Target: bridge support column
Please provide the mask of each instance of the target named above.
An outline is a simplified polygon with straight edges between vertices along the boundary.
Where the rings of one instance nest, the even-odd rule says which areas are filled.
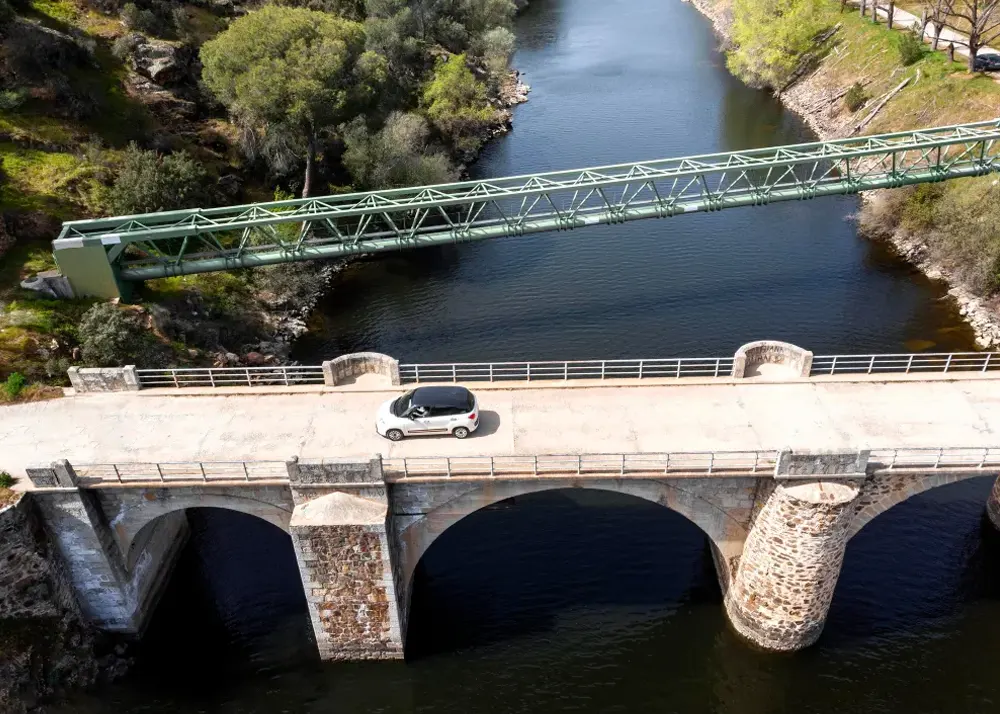
[[[994,484],[989,498],[987,502],[987,514],[992,524],[998,529],[1000,529],[1000,476]]]
[[[797,455],[784,452],[775,477],[779,479],[756,517],[725,599],[725,605],[731,624],[738,633],[759,647],[773,651],[793,651],[812,645],[821,634],[839,574],[867,461],[867,454],[833,455],[812,455],[800,460],[799,469],[794,466]],[[824,479],[822,474],[841,474],[846,480]]]
[[[293,460],[287,463],[296,506],[291,519],[290,531],[306,594],[310,614],[321,659],[330,660],[402,659],[403,655],[403,633],[401,629],[389,540],[387,495],[379,458],[366,462],[308,462]]]
[[[51,468],[28,468],[28,475],[40,490],[33,492],[46,528],[64,563],[83,617],[100,629],[131,634],[142,632],[188,536],[187,519],[182,511],[160,518],[135,547],[139,550],[135,565],[130,571],[126,566],[114,532],[104,516],[96,492],[76,488],[76,473],[67,461],[53,463]]]

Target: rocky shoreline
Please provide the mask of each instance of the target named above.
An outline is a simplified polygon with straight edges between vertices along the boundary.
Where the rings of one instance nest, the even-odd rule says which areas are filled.
[[[974,330],[976,341],[981,348],[1000,347],[1000,298],[985,297],[967,288],[957,276],[944,265],[933,257],[926,239],[901,228],[879,239],[887,240],[902,257],[931,279],[943,281],[949,285],[948,295],[958,303],[959,312]],[[787,107],[798,114],[821,140],[843,138],[848,121],[839,121],[831,112],[830,90],[815,85],[812,74],[798,80],[791,88],[776,97]],[[732,19],[726,3],[717,3],[710,0],[690,0],[692,5],[710,21],[724,45],[728,42]],[[861,193],[863,213],[879,200],[880,191]]]

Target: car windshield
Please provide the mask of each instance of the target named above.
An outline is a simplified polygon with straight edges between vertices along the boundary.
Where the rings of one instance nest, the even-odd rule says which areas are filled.
[[[394,401],[391,407],[391,411],[395,416],[399,417],[403,416],[410,407],[412,402],[413,391],[410,391],[400,397]]]

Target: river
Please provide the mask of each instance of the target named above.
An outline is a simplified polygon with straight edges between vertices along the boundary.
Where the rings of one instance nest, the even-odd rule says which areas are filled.
[[[287,535],[246,515],[205,509],[190,512],[193,537],[140,649],[132,676],[50,710],[77,714],[314,713],[678,712],[842,714],[999,711],[1000,689],[993,658],[1000,655],[1000,538],[982,523],[990,483],[979,478],[917,496],[876,519],[851,542],[824,635],[815,648],[790,656],[765,655],[745,646],[728,630],[704,537],[693,524],[661,507],[610,494],[560,491],[519,499],[476,513],[449,530],[425,556],[415,581],[407,663],[319,664],[315,659],[302,593]],[[352,265],[341,276],[298,354],[305,361],[365,349],[421,361],[726,355],[750,339],[785,339],[819,352],[968,349],[973,339],[942,290],[881,247],[858,238],[849,217],[858,208],[855,198],[829,198],[401,254]],[[518,20],[516,65],[533,88],[530,102],[516,109],[514,133],[488,146],[472,174],[484,177],[810,140],[807,128],[768,95],[745,88],[727,73],[707,20],[679,0],[539,0]]]

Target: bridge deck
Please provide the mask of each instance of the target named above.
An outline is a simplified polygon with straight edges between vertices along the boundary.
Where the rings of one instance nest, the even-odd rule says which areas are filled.
[[[102,462],[283,459],[291,457],[443,456],[741,450],[791,448],[816,449],[881,447],[1000,446],[1000,379],[944,381],[880,381],[658,385],[585,389],[555,385],[532,389],[479,390],[483,424],[478,435],[463,441],[448,437],[422,437],[391,444],[374,433],[374,415],[378,404],[398,391],[358,391],[182,397],[129,393],[92,395],[0,408],[0,469],[21,477],[26,467],[66,458],[77,464]]]

